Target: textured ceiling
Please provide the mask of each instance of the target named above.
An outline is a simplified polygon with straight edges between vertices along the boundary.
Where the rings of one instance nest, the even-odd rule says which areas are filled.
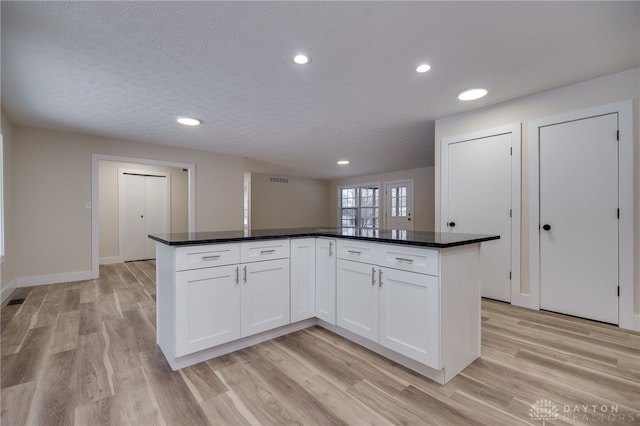
[[[433,164],[433,120],[603,75],[640,66],[640,2],[140,2],[2,2],[2,107],[13,123],[213,151],[249,157],[297,169],[304,176],[327,178],[421,167]],[[455,99],[459,90],[478,85],[488,87],[489,96],[467,104]],[[203,119],[205,124],[192,129],[177,124],[174,119],[183,114]],[[291,57],[302,51],[313,57],[309,66],[294,65]],[[416,74],[415,67],[425,61],[433,67],[427,74]],[[352,165],[339,168],[335,160],[349,158]]]

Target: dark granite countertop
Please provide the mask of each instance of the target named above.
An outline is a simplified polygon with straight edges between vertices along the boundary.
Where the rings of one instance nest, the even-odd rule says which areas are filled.
[[[207,244],[286,238],[315,237],[330,237],[396,244],[437,248],[445,248],[487,241],[499,239],[500,235],[486,235],[438,232],[433,232],[373,229],[343,228],[289,228],[287,229],[277,229],[222,231],[149,235],[149,238],[161,243],[172,246],[196,245]]]

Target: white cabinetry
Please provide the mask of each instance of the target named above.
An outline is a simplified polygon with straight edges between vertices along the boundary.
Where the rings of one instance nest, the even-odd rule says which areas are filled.
[[[175,316],[175,355],[181,356],[213,346],[225,343],[240,337],[240,294],[238,262],[240,261],[240,243],[220,244],[213,246],[202,246],[180,247],[175,250]]]
[[[289,323],[289,259],[279,259],[260,262],[241,264],[242,271],[241,324],[242,337],[248,336],[278,327]]]
[[[378,341],[378,311],[379,291],[375,283],[376,268],[370,264],[339,259],[337,274],[337,325],[361,336],[374,341]]]
[[[337,303],[338,314],[337,325],[343,328],[401,354],[436,369],[440,369],[439,356],[439,277],[404,270],[417,268],[421,271],[428,270],[437,272],[438,254],[437,250],[419,249],[427,254],[415,252],[413,248],[394,247],[350,242],[347,249],[339,241],[339,256],[351,259],[364,259],[367,263],[342,258],[338,260],[337,286],[338,290]],[[435,268],[425,268],[427,258],[434,259]],[[395,266],[400,269],[381,267],[379,263]]]
[[[480,299],[479,266],[480,245],[476,243],[438,249],[351,239],[309,238],[297,238],[194,245],[157,244],[157,339],[160,347],[173,370],[185,367],[317,324],[442,384],[446,383],[480,356]]]
[[[315,242],[316,246],[316,262],[315,285],[315,316],[320,319],[332,325],[336,325],[336,278],[337,258],[336,254],[337,248],[335,239],[318,238]]]
[[[304,238],[302,239],[291,239],[290,244],[290,276],[291,322],[295,322],[314,317],[315,315],[315,298],[316,254],[316,238]]]
[[[380,344],[399,353],[435,368],[439,368],[439,299],[438,295],[439,281],[437,277],[387,268],[379,268],[378,273],[380,294],[379,329],[378,339]]]
[[[290,323],[289,250],[289,239],[250,242],[179,247],[175,249],[158,244],[158,300],[157,304],[158,342],[173,368],[177,367],[176,359],[194,354],[286,325]]]

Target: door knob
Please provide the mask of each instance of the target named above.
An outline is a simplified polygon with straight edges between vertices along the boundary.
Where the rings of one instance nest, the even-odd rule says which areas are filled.
[[[548,224],[546,224],[542,227],[545,231],[549,231],[551,228],[552,227]]]
[[[448,221],[447,226],[451,227],[455,227],[456,223],[455,225],[455,222],[451,221],[453,222],[449,222]]]

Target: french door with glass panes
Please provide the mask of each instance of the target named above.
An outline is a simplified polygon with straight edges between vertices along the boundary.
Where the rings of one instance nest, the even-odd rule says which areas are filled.
[[[414,231],[413,218],[413,180],[408,181],[386,182],[385,187],[385,229],[391,229]]]

